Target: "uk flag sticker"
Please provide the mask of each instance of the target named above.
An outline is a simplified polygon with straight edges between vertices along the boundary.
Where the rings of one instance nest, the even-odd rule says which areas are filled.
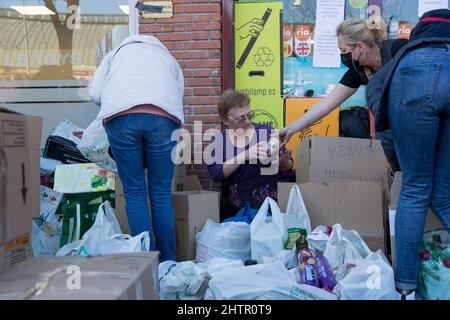
[[[295,39],[295,54],[299,57],[306,57],[310,55],[311,51],[311,45],[310,41],[303,41]]]

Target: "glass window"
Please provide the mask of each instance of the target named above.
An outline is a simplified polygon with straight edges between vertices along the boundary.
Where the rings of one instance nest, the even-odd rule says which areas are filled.
[[[44,116],[44,140],[58,122],[65,118],[85,128],[95,117],[100,108],[91,102],[87,88],[99,63],[106,54],[128,36],[128,0],[28,0],[8,0],[0,2],[0,104],[10,109],[26,114]]]
[[[294,93],[295,82],[301,77],[304,82],[304,90],[314,90],[314,96],[324,96],[328,86],[337,85],[347,69],[343,64],[340,68],[313,68],[314,42],[314,34],[316,14],[316,0],[284,0],[284,91],[285,95],[290,95]],[[368,0],[346,0],[345,13],[345,19],[367,19]],[[355,94],[340,107],[345,108],[352,106],[365,106],[365,87],[361,87],[356,94]]]

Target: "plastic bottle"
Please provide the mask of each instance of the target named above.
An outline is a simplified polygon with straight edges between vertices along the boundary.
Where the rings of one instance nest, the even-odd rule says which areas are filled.
[[[294,96],[304,97],[304,83],[302,71],[298,71],[297,76],[297,78],[295,84]]]
[[[389,25],[389,39],[397,39],[398,37],[399,27],[399,23],[395,14],[393,14],[390,20]]]
[[[300,235],[296,241],[295,243],[296,247],[296,251],[298,255],[302,249],[306,249],[309,246],[306,237],[307,239],[307,231],[304,229],[300,229]],[[300,258],[299,261],[300,263]]]

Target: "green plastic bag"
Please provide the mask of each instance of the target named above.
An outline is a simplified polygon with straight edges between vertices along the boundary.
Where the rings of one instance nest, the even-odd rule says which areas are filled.
[[[63,222],[61,239],[60,244],[61,247],[69,243],[80,240],[83,236],[92,226],[95,221],[99,207],[103,202],[108,201],[110,202],[113,208],[115,208],[115,190],[107,190],[109,191],[72,194],[65,194],[58,208],[57,214],[63,215]]]
[[[429,232],[424,235],[424,242],[423,242],[420,255],[421,259],[421,268],[419,276],[419,286],[417,292],[418,298],[424,300],[450,300],[450,234],[443,230]]]

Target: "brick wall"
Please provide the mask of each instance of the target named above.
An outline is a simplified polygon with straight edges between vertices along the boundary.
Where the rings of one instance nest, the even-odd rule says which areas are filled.
[[[185,90],[184,111],[186,122],[185,128],[192,131],[194,121],[203,121],[203,131],[217,126],[219,119],[216,106],[222,89],[221,29],[222,25],[221,0],[173,0],[174,12],[173,18],[167,19],[145,19],[141,17],[139,30],[141,34],[151,34],[164,43],[178,61],[183,71],[185,79]],[[208,189],[217,188],[218,184],[213,184],[209,178],[205,165],[192,164],[188,168],[190,174],[197,174],[204,188]],[[200,150],[195,148],[193,143],[193,149]]]

